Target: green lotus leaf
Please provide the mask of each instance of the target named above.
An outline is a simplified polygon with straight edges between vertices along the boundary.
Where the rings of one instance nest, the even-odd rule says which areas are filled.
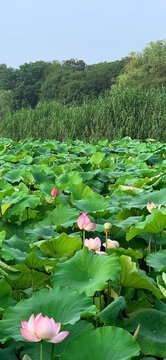
[[[18,359],[16,355],[11,347],[8,348],[0,349],[0,355],[1,359],[6,360],[13,359],[11,360],[16,360]]]
[[[40,203],[41,205],[41,201],[39,197],[39,196],[32,195],[28,195],[21,199],[13,208],[8,211],[9,216],[18,215],[22,214],[25,209],[28,208],[35,209]]]
[[[67,206],[68,205],[57,205],[57,207],[52,211],[47,211],[45,216],[43,220],[39,223],[40,227],[42,225],[46,225],[46,226],[50,225],[54,225],[54,229],[56,229],[60,226],[61,227],[69,228],[68,227],[73,225],[74,222],[77,222],[77,220],[79,216],[79,212],[76,210]]]
[[[143,254],[138,250],[134,250],[130,248],[126,249],[119,247],[121,248],[108,249],[107,252],[109,254],[115,253],[116,254],[119,256],[124,255],[129,256],[134,260],[141,259],[143,258]]]
[[[39,169],[39,167],[35,167],[36,165],[31,168],[31,173],[34,179],[35,183],[35,184],[40,185],[42,183],[48,183],[53,182],[53,176],[51,179],[50,175],[47,174],[43,169]]]
[[[33,313],[35,316],[39,313],[42,313],[44,317],[46,314],[49,318],[53,317],[56,322],[61,322],[63,325],[68,324],[75,324],[79,320],[81,315],[87,313],[87,317],[89,315],[96,314],[97,309],[92,303],[92,299],[88,299],[84,294],[80,294],[68,288],[59,287],[52,290],[44,289],[34,293],[30,299],[24,299],[17,303],[15,307],[9,307],[4,313],[3,318],[0,322],[0,341],[3,342],[10,337],[18,341],[22,341],[26,340],[22,336],[20,331],[21,325],[21,321],[23,320],[27,321]]]
[[[126,239],[129,241],[130,240],[137,235],[143,233],[152,233],[157,234],[162,232],[166,225],[166,213],[165,209],[157,210],[159,209],[153,209],[152,214],[151,214],[147,216],[145,221],[138,223],[130,229],[129,233],[126,235]]]
[[[5,154],[6,150],[6,145],[4,144],[0,144],[0,155],[3,156],[1,155]]]
[[[100,195],[96,194],[95,195],[81,200],[76,200],[75,202],[76,206],[80,211],[88,213],[94,213],[103,212],[107,210],[109,210],[111,205],[109,200]]]
[[[73,185],[77,185],[83,182],[81,175],[78,171],[73,171],[68,174],[61,174],[56,180],[56,187],[62,191],[63,190],[67,187]]]
[[[128,256],[122,255],[119,259],[121,264],[120,283],[125,287],[131,287],[141,289],[145,289],[151,291],[156,297],[160,298],[161,296],[160,292],[155,281],[146,275],[145,272],[137,268],[136,263],[132,261],[130,257]]]
[[[127,202],[126,201],[125,207],[128,209],[134,208],[138,208],[142,209],[146,207],[148,203],[149,201],[149,203],[153,202],[156,206],[159,206],[161,204],[166,206],[165,188],[162,189],[158,191],[158,190],[151,192],[144,193],[140,195],[135,196],[131,201]]]
[[[42,192],[45,196],[53,198],[52,197],[51,192],[54,186],[55,186],[53,182],[49,182],[51,183],[42,183],[40,184],[40,188],[41,194]]]
[[[123,191],[130,195],[132,195],[139,194],[143,192],[143,189],[138,188],[134,187],[133,188],[129,186],[121,185],[120,184],[118,189]]]
[[[116,327],[112,327],[106,326],[107,327],[99,328],[96,330],[92,330],[86,333],[82,334],[73,341],[67,345],[65,351],[61,355],[61,360],[68,360],[70,359],[77,360],[79,355],[79,360],[99,360],[103,359],[108,360],[128,360],[135,356],[139,355],[140,350],[139,346],[133,337],[126,331],[122,329]]]
[[[146,355],[152,355],[157,356],[163,358],[166,354],[166,335],[165,331],[166,325],[166,318],[165,313],[154,309],[143,309],[138,311],[131,314],[129,319],[125,319],[125,329],[131,331],[135,331],[138,325],[140,324],[140,329],[137,336],[137,341],[141,348],[141,352]]]
[[[136,224],[140,221],[142,220],[142,216],[131,216],[126,219],[122,221],[119,222],[121,223],[117,223],[118,228],[119,227],[126,228],[126,229],[130,227],[131,225]]]
[[[94,194],[93,190],[89,187],[82,183],[75,185],[70,185],[68,188],[69,192],[70,190],[71,192],[72,201],[79,200],[89,197],[92,197]]]
[[[25,231],[28,237],[31,241],[31,242],[38,239],[52,239],[53,236],[54,238],[56,234],[53,229],[52,226],[47,226],[41,225],[33,229],[26,229]]]
[[[50,278],[45,274],[44,273],[29,269],[26,265],[17,264],[14,268],[18,270],[20,272],[16,279],[12,280],[11,279],[7,279],[7,280],[9,284],[12,288],[17,290],[22,289],[22,290],[30,288],[34,286],[38,286],[39,287],[44,285],[48,282],[48,278]]]
[[[38,256],[33,252],[32,252],[25,258],[24,263],[28,268],[33,269],[40,269],[47,266],[55,266],[58,261],[58,260],[47,258],[40,257]]]
[[[4,175],[3,174],[3,178],[11,183],[20,182],[22,176],[25,170],[23,167],[20,168],[8,171],[8,173]]]
[[[146,258],[146,261],[147,265],[153,267],[154,270],[157,271],[165,271],[166,269],[166,250],[159,250],[158,252],[149,254],[148,255]]]
[[[89,251],[87,247],[85,247],[79,251],[69,260],[64,263],[59,263],[56,265],[55,272],[51,279],[53,286],[59,285],[68,286],[76,290],[80,293],[84,292],[88,296],[93,296],[96,290],[97,291],[103,290],[108,279],[114,280],[118,278],[120,271],[120,265],[118,257],[114,254],[110,256],[102,255],[95,254]]]
[[[0,281],[0,312],[1,312],[9,306],[14,305],[15,303],[15,302],[11,297],[12,288],[10,286],[6,281],[5,279],[1,278]]]
[[[105,153],[97,152],[93,154],[90,159],[90,163],[97,165],[98,165],[102,162],[105,157]]]
[[[20,250],[16,248],[12,248],[6,245],[6,244],[7,243],[3,244],[2,249],[2,258],[7,261],[12,260],[16,260],[18,264],[19,263],[22,263],[27,256],[28,254],[26,252],[20,251]]]
[[[71,237],[64,233],[63,232],[60,236],[54,239],[50,240],[43,241],[35,244],[35,245],[39,246],[41,251],[45,254],[50,255],[50,256],[55,258],[59,258],[71,255],[72,254],[76,251],[81,249],[82,245],[82,240],[80,236],[79,235]]]
[[[120,296],[106,307],[105,309],[101,311],[98,315],[106,325],[114,325],[116,324],[116,320],[119,315],[121,312],[121,311],[125,309],[126,305],[124,297]]]
[[[20,159],[19,162],[26,165],[31,164],[33,161],[33,157],[30,155],[27,154],[23,157],[25,158]]]

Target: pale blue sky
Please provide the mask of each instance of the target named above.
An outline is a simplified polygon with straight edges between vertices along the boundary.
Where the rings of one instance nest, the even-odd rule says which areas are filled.
[[[106,61],[108,62],[120,59],[126,56],[132,51],[141,51],[150,41],[154,41],[166,39],[166,0],[0,0],[0,63],[4,63],[15,68],[26,62],[33,62],[38,60],[51,61],[56,60],[60,61],[72,58],[84,60],[88,64],[92,64]]]

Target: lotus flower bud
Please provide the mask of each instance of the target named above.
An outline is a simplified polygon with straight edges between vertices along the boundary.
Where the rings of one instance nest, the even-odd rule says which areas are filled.
[[[56,187],[54,187],[51,192],[52,197],[55,198],[59,195],[59,192]]]
[[[118,242],[114,240],[108,239],[107,242],[107,249],[119,248],[117,247],[119,247],[119,243]],[[106,247],[106,243],[103,243],[103,246]]]
[[[77,221],[78,227],[83,230],[90,231],[94,230],[96,226],[94,223],[92,223],[86,213],[82,213],[79,217]]]

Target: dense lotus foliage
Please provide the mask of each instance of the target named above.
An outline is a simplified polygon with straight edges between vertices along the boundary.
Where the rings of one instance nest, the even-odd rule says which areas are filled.
[[[128,360],[133,358],[139,360],[166,359],[166,145],[149,138],[145,141],[132,140],[127,137],[119,141],[101,140],[97,143],[91,144],[80,141],[69,141],[62,143],[52,140],[44,141],[28,139],[17,143],[10,139],[0,138],[0,144],[0,303],[0,355],[3,360],[41,359],[46,360]]]

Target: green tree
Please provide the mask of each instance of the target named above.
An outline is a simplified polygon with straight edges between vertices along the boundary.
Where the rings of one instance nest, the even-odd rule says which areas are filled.
[[[11,111],[12,110],[13,98],[12,91],[10,90],[0,90],[0,118],[2,118],[7,113]]]
[[[166,42],[160,40],[156,42],[150,42],[148,46],[140,53],[135,53],[133,52],[130,54],[131,60],[125,67],[123,74],[119,75],[117,83],[118,87],[123,88],[130,86],[134,86],[141,85],[145,88],[155,87],[162,86],[166,86]]]
[[[4,90],[8,91],[9,90],[13,90],[15,88],[16,84],[16,70],[10,67],[8,69],[6,64],[0,64],[0,90]]]
[[[18,109],[30,107],[34,108],[37,104],[39,100],[40,96],[42,83],[44,82],[47,72],[50,63],[49,63],[42,61],[37,61],[33,63],[26,63],[23,65],[21,65],[19,69],[15,70],[16,76],[16,85],[13,92],[14,105],[14,109],[17,110]]]

